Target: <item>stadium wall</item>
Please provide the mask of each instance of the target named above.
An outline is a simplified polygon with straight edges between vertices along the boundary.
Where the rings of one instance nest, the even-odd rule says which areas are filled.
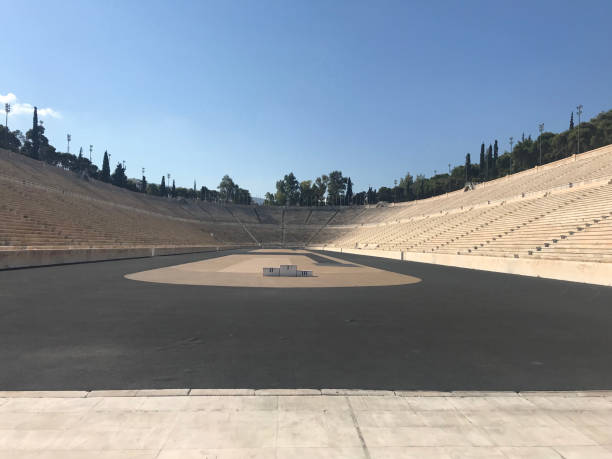
[[[142,258],[158,256],[209,252],[241,248],[242,246],[201,246],[179,247],[153,247],[119,248],[98,248],[82,249],[78,248],[56,249],[6,250],[0,251],[0,270],[8,269],[55,265],[104,261],[134,258]]]
[[[399,260],[433,264],[519,275],[608,286],[612,286],[612,263],[607,263],[538,259],[529,260],[499,257],[439,254],[377,250],[340,248],[332,247],[309,246],[308,249],[379,257]]]

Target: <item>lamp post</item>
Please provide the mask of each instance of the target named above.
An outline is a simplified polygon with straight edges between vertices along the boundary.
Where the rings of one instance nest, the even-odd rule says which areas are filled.
[[[9,103],[5,103],[5,126],[8,130],[8,115],[11,110],[11,106]]]
[[[512,135],[509,139],[510,147],[510,163],[511,161],[510,168],[510,173],[514,172],[513,171],[513,159],[512,155],[513,149],[513,138]]]
[[[583,105],[581,104],[577,106],[578,122],[578,131],[577,148],[577,152],[579,155],[580,151],[580,131],[581,115],[583,111]]]
[[[90,144],[89,148],[90,158],[89,156],[90,162],[92,161],[92,157],[93,145]]]
[[[69,134],[67,134],[67,153],[71,152],[70,151],[70,147],[71,135]]]
[[[540,123],[542,124],[539,124],[539,130],[540,134],[539,139],[539,164],[541,167],[542,163],[542,135],[544,128],[544,123]]]

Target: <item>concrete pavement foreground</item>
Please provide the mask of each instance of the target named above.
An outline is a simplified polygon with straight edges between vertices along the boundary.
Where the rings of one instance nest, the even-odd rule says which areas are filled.
[[[465,457],[518,458],[612,458],[612,391],[590,392],[452,392],[412,392],[320,390],[169,390],[19,392],[0,392],[0,459],[42,458],[81,459],[137,458],[141,459],[240,458],[461,458]]]

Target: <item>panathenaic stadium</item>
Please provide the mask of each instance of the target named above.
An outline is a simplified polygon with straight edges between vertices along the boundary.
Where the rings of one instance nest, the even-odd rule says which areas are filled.
[[[612,451],[612,146],[605,147],[434,198],[392,205],[299,207],[249,206],[161,198],[127,191],[1,149],[0,163],[0,458],[48,457],[69,458],[314,457],[610,457]]]

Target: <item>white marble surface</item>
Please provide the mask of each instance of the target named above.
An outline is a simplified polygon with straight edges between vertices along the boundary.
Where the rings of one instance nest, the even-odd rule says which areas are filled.
[[[0,397],[0,459],[44,458],[83,459],[135,459],[315,458],[446,458],[612,458],[612,392],[533,393],[524,394],[463,392],[459,393],[322,390],[225,390],[221,391],[178,389],[159,391],[26,392],[3,392]]]

